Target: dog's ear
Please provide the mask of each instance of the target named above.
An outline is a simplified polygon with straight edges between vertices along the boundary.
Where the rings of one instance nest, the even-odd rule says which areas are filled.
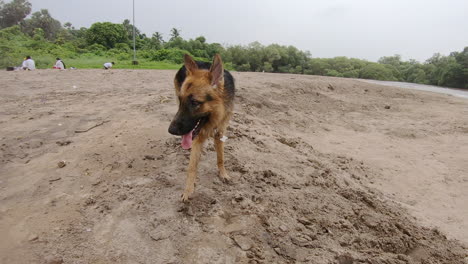
[[[191,74],[198,69],[198,65],[196,63],[192,58],[190,55],[186,54],[184,56],[184,63],[185,67],[188,72],[188,74]]]
[[[210,69],[211,77],[211,84],[212,86],[216,86],[224,81],[224,70],[221,58],[219,54],[216,54],[213,61],[212,65]]]

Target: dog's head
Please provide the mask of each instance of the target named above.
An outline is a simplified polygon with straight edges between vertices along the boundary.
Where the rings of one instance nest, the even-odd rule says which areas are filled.
[[[172,135],[182,135],[182,147],[188,150],[191,146],[192,140],[196,138],[202,129],[213,129],[224,114],[223,92],[224,84],[224,71],[220,55],[216,54],[210,69],[203,69],[199,68],[196,62],[188,55],[184,55],[184,65],[186,73],[185,81],[178,87],[176,86],[176,94],[178,98],[179,108],[177,113],[170,125],[168,130]]]

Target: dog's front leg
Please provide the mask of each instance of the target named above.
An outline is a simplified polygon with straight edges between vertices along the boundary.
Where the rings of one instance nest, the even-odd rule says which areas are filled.
[[[184,202],[188,201],[190,195],[194,192],[195,182],[197,175],[198,164],[200,159],[203,142],[198,138],[193,142],[191,150],[190,157],[190,158],[187,175],[184,193],[182,195],[182,201]]]
[[[224,166],[224,142],[220,139],[223,137],[224,133],[223,132],[219,132],[215,134],[215,140],[214,138],[215,147],[217,154],[217,164],[219,171],[219,176],[222,180],[226,182],[230,180],[230,178],[226,171],[225,167]]]

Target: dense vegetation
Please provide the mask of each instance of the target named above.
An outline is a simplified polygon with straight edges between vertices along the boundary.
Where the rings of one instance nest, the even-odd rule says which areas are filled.
[[[448,57],[437,53],[423,63],[413,60],[403,61],[399,55],[381,58],[376,62],[344,57],[326,58],[313,58],[309,52],[299,50],[292,46],[284,46],[276,44],[265,46],[257,42],[247,45],[223,46],[217,43],[208,43],[203,36],[187,40],[182,38],[180,30],[172,28],[169,40],[165,41],[161,33],[156,32],[151,36],[147,36],[136,29],[136,47],[139,66],[132,65],[132,37],[133,27],[127,19],[121,24],[107,22],[95,23],[89,28],[76,29],[68,22],[62,25],[45,9],[34,13],[28,18],[31,11],[31,4],[26,0],[14,0],[6,4],[0,0],[0,67],[20,65],[23,57],[31,54],[39,68],[48,68],[52,66],[55,57],[60,57],[70,66],[81,68],[100,68],[103,62],[116,61],[116,68],[162,68],[175,69],[179,67],[184,53],[188,53],[200,60],[208,61],[217,53],[221,53],[227,68],[239,71],[260,71],[282,73],[310,74],[341,77],[413,82],[418,83],[461,88],[468,88],[468,46],[462,52],[452,52]]]

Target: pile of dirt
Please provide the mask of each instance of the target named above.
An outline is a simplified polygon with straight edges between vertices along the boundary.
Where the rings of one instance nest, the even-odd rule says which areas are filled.
[[[424,227],[399,204],[371,186],[374,180],[382,177],[383,172],[373,164],[344,153],[319,150],[313,142],[340,125],[360,132],[370,128],[352,121],[344,114],[371,115],[375,120],[385,117],[389,111],[399,111],[397,106],[385,107],[402,98],[415,101],[432,97],[426,94],[413,99],[414,93],[351,80],[307,76],[252,73],[235,73],[238,89],[235,113],[228,131],[226,146],[226,167],[233,180],[229,185],[217,179],[216,156],[212,142],[207,143],[199,169],[199,177],[193,198],[186,204],[180,203],[189,153],[180,147],[180,139],[165,132],[176,108],[172,85],[174,71],[84,70],[58,72],[46,71],[0,73],[0,80],[7,85],[0,88],[0,130],[1,134],[0,179],[0,262],[5,263],[298,263],[378,264],[431,263],[463,263],[467,252],[460,243],[449,239],[437,229]],[[403,132],[405,138],[421,130]]]

